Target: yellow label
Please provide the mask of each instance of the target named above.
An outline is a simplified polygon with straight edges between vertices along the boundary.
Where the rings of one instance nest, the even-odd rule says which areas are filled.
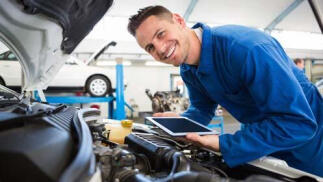
[[[121,123],[122,126],[125,127],[132,127],[133,121],[131,120],[122,120]]]

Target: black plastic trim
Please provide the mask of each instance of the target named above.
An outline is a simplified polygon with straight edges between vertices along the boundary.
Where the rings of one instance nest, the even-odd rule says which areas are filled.
[[[78,147],[78,151],[73,161],[68,167],[62,175],[59,181],[63,182],[82,181],[88,180],[95,172],[95,158],[92,147],[92,139],[90,131],[87,124],[84,120],[84,117],[93,115],[90,113],[97,113],[96,109],[86,109],[80,110],[74,115],[73,122],[78,140],[79,144]]]

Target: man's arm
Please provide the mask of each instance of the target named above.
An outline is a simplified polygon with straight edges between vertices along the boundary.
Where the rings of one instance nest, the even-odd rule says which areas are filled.
[[[300,85],[289,67],[286,54],[273,45],[266,44],[262,44],[256,46],[249,51],[245,59],[244,64],[241,68],[240,77],[242,82],[247,88],[261,112],[265,114],[266,118],[261,121],[248,124],[244,131],[237,131],[234,135],[224,134],[219,137],[220,149],[224,159],[229,166],[233,166],[244,163],[275,152],[285,150],[290,150],[303,144],[311,139],[315,134],[317,127],[316,121]],[[239,62],[243,60],[235,60]]]
[[[179,117],[180,115],[174,112],[157,112],[159,113],[155,113],[154,112],[153,117]]]
[[[187,88],[188,88],[188,92],[190,100],[190,105],[188,109],[183,113],[182,112],[181,116],[187,117],[204,125],[210,124],[209,123],[214,115],[215,110],[217,106],[218,105],[209,99],[209,98],[201,89],[194,85],[189,81],[185,79],[186,78],[182,76],[183,79]]]

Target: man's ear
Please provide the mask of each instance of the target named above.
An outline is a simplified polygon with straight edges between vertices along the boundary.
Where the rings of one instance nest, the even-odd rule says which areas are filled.
[[[173,14],[173,20],[174,22],[179,24],[183,29],[184,27],[185,29],[186,25],[184,18],[179,15],[180,14],[174,13]]]

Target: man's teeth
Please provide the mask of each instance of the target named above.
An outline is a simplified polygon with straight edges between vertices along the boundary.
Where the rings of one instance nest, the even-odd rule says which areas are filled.
[[[167,58],[174,52],[175,48],[175,46],[173,46],[169,51],[166,57]]]

